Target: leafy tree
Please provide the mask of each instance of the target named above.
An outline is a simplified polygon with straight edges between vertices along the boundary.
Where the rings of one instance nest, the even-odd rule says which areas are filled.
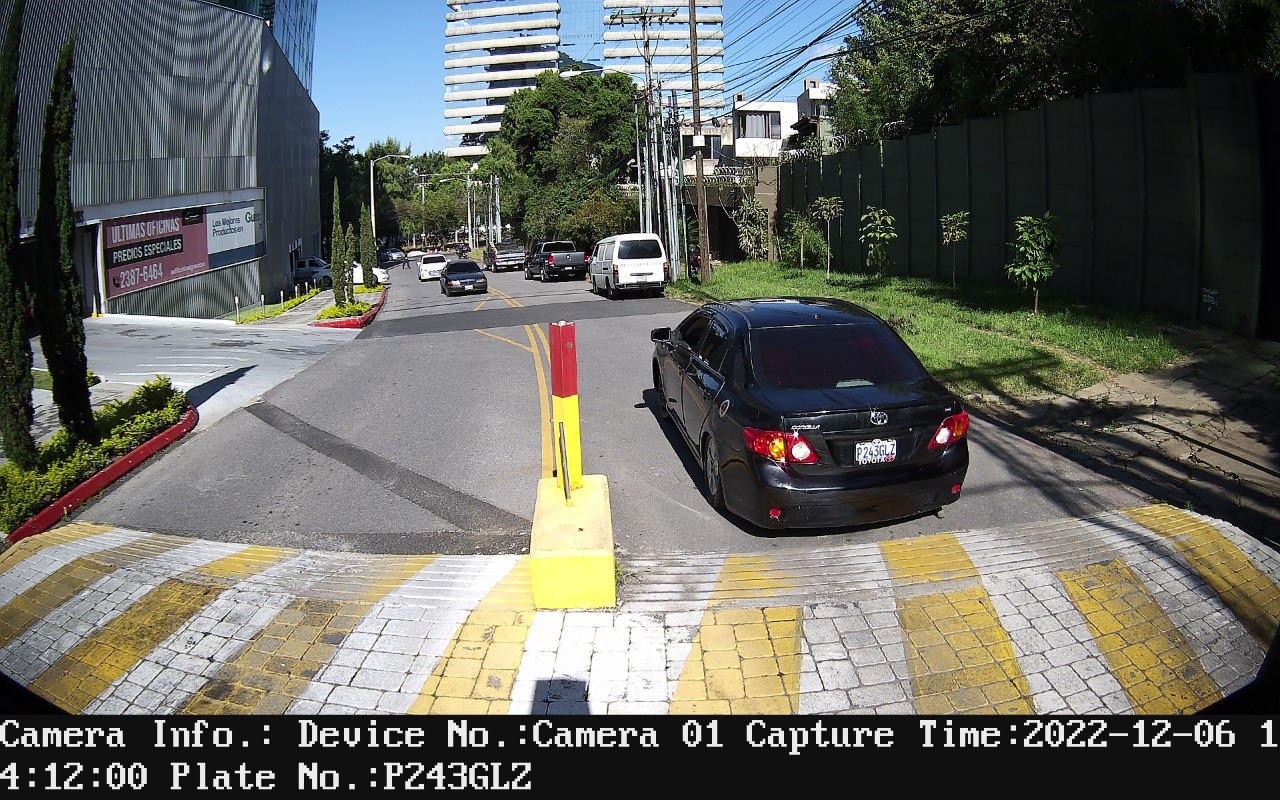
[[[631,78],[619,73],[586,74],[565,78],[552,70],[538,76],[535,86],[515,92],[506,104],[499,133],[490,142],[490,155],[482,162],[483,176],[491,172],[500,176],[504,222],[512,224],[518,237],[526,240],[568,237],[564,225],[593,197],[617,183],[634,151],[634,127],[636,123],[636,90]],[[572,224],[581,226],[580,216]]]
[[[1010,243],[1014,250],[1014,259],[1007,267],[1007,275],[1020,286],[1033,292],[1033,314],[1038,313],[1038,301],[1040,286],[1050,278],[1057,267],[1056,254],[1061,242],[1055,229],[1055,218],[1047,211],[1043,217],[1021,216],[1015,219],[1016,242]]]
[[[97,434],[90,398],[83,318],[83,290],[74,262],[75,221],[70,192],[70,164],[76,101],[72,79],[75,36],[73,32],[64,42],[55,64],[44,119],[38,187],[39,203],[35,219],[33,262],[29,277],[43,351],[50,374],[53,398],[62,424],[76,439],[96,443]]]
[[[34,419],[32,366],[33,358],[25,328],[28,295],[19,259],[19,212],[17,204],[18,107],[17,84],[20,39],[25,0],[14,0],[0,53],[0,436],[6,457],[21,470],[35,467],[37,452],[31,428]]]
[[[754,195],[746,195],[737,206],[727,207],[726,211],[737,227],[739,244],[747,258],[751,260],[762,260],[767,257],[770,228],[768,212]],[[709,258],[704,264],[704,271],[709,267]]]
[[[1076,0],[881,0],[859,5],[854,14],[858,28],[832,66],[836,128],[842,132],[876,131],[886,122],[905,119],[909,132],[926,132],[933,126],[1034,107],[1045,100],[1091,93],[1183,85],[1190,73],[1246,70],[1270,77],[1280,76],[1280,5],[1272,0],[1131,0],[1121,3]]]
[[[581,244],[584,250],[590,249],[594,243],[618,232],[631,229],[636,223],[636,209],[629,203],[617,196],[615,189],[598,189],[581,205],[567,216],[562,223],[562,230],[573,241]]]
[[[886,269],[892,264],[888,249],[891,242],[897,238],[897,233],[894,227],[895,219],[884,209],[869,206],[861,218],[862,227],[859,240],[867,246],[867,266],[877,273]]]
[[[377,248],[375,244],[370,213],[368,207],[362,207],[360,222],[360,233],[359,256],[357,260],[361,263],[363,284],[367,288],[373,288],[379,285],[373,268],[377,265]]]
[[[806,267],[806,259],[811,258],[824,258],[827,246],[822,234],[813,226],[811,218],[805,213],[791,209],[785,212],[784,221],[784,233],[781,243],[781,259],[802,269]]]
[[[363,196],[363,187],[367,186],[367,178],[358,156],[354,151],[354,137],[345,137],[337,146],[329,147],[329,132],[320,131],[320,185],[327,192],[330,185],[334,187],[331,194],[321,195],[321,230],[335,231],[334,217],[349,220],[357,218],[359,211],[359,198]],[[335,242],[331,233],[328,240],[322,243],[321,253],[330,253],[330,261],[337,261],[333,256]],[[338,224],[335,232],[341,236],[342,226]]]
[[[943,216],[940,221],[942,232],[942,240],[944,245],[955,245],[966,240],[968,231],[969,211],[959,211]],[[953,289],[956,288],[956,249],[952,247],[953,262],[952,267],[952,275]]]
[[[826,223],[826,266],[827,278],[829,279],[831,270],[830,255],[830,224],[833,219],[839,219],[843,213],[843,198],[836,196],[823,196],[815,199],[810,206],[809,213],[814,218]]]

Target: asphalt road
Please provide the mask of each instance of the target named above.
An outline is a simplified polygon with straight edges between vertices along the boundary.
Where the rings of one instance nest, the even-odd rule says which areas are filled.
[[[551,470],[546,325],[561,320],[574,323],[578,358],[583,470],[608,477],[615,541],[622,555],[792,550],[1051,520],[1141,504],[1145,498],[976,416],[971,432],[971,465],[963,497],[940,518],[931,515],[876,528],[782,534],[755,528],[710,510],[701,493],[698,467],[674,428],[658,420],[650,378],[650,328],[676,324],[692,307],[666,298],[604,299],[589,292],[587,282],[549,283],[523,280],[523,272],[491,274],[489,295],[445,298],[435,282],[418,282],[416,269],[395,269],[385,306],[372,325],[357,334],[300,326],[222,326],[212,335],[185,320],[91,326],[89,366],[105,378],[155,370],[194,371],[214,353],[235,353],[247,361],[228,361],[191,387],[217,414],[195,431],[78,511],[75,519],[161,533],[302,548],[383,553],[526,553],[537,482]]]

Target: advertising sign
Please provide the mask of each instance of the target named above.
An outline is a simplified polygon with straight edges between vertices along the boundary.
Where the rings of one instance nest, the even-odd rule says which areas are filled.
[[[253,203],[251,203],[243,207],[209,210],[206,215],[208,251],[210,255],[246,248],[253,248],[259,240],[258,231],[258,220]]]
[[[204,210],[198,208],[153,213],[107,221],[104,227],[107,298],[116,297],[209,270],[209,253]]]

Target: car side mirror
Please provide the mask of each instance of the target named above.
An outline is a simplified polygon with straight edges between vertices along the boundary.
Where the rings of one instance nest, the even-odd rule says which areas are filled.
[[[651,330],[651,340],[655,342],[667,342],[670,338],[671,331],[670,327],[659,327]]]

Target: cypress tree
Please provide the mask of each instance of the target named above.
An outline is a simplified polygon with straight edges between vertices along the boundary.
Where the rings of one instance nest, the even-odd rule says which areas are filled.
[[[18,257],[19,211],[17,204],[18,109],[17,82],[20,43],[25,0],[14,0],[0,53],[0,437],[6,457],[20,469],[30,469],[35,466],[37,451],[31,428],[34,418],[32,364],[32,354],[25,330],[27,294]]]
[[[41,337],[41,344],[50,373],[53,397],[63,426],[77,439],[92,442],[97,440],[88,382],[82,309],[83,290],[74,262],[74,221],[70,190],[70,167],[75,111],[75,94],[72,80],[75,37],[73,32],[62,45],[54,70],[45,115],[39,174],[39,200],[34,227],[35,248],[29,279]]]
[[[335,303],[341,303],[338,286],[338,280],[345,257],[344,236],[340,216],[340,195],[338,181],[334,178],[330,259],[331,273],[333,279],[331,288],[334,293]]]
[[[357,251],[356,237],[352,226],[349,222],[344,238],[345,242],[344,255],[346,262],[344,273],[345,303],[354,303],[354,293],[352,285],[352,262]]]
[[[362,206],[360,221],[360,241],[359,260],[362,265],[363,275],[363,285],[367,288],[375,288],[378,284],[373,268],[377,263],[377,254],[373,236],[371,216],[368,207]]]

